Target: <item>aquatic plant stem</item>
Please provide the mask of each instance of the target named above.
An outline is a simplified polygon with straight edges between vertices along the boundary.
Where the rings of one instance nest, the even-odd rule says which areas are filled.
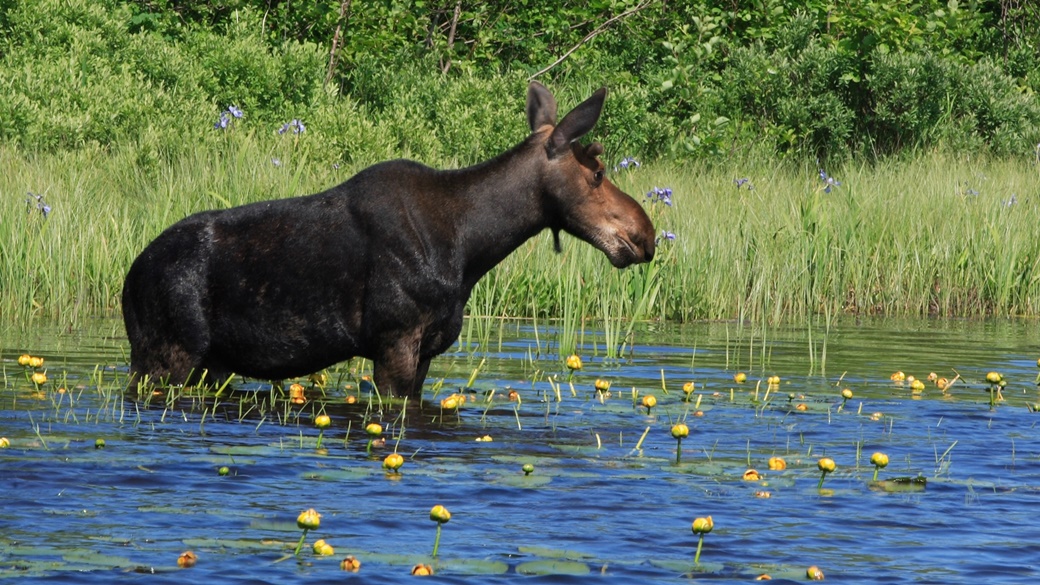
[[[433,558],[438,556],[439,543],[441,535],[441,527],[443,526],[439,522],[436,529],[435,540],[432,554]]]
[[[301,550],[305,541],[308,530],[303,528],[303,532],[298,543],[295,548],[294,552],[294,556],[299,556]]]
[[[699,558],[701,554],[704,537],[702,533],[699,537],[694,560],[695,564],[699,564]]]
[[[682,438],[677,438],[676,463],[677,467],[681,463],[681,459],[682,447],[681,449]]]

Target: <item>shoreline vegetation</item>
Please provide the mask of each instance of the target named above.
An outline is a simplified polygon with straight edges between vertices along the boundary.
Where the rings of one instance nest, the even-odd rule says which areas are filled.
[[[958,316],[1040,316],[1040,32],[1027,26],[1040,8],[982,1],[972,9],[945,2],[879,3],[857,7],[776,0],[730,13],[697,1],[678,6],[660,2],[549,3],[559,19],[546,20],[541,8],[511,12],[495,1],[455,13],[444,2],[412,7],[378,3],[339,13],[348,3],[265,13],[257,2],[208,3],[33,0],[0,8],[0,84],[10,98],[0,105],[0,307],[8,325],[48,319],[71,325],[93,314],[117,312],[122,280],[133,258],[163,229],[192,212],[323,191],[372,163],[404,156],[441,169],[475,164],[516,144],[525,136],[522,98],[528,78],[566,54],[566,58],[539,77],[570,107],[596,86],[610,86],[603,120],[591,136],[605,145],[613,181],[647,207],[661,233],[659,256],[649,265],[616,272],[596,250],[567,236],[557,256],[546,233],[524,245],[476,286],[468,314],[561,320],[565,329],[586,318],[685,321],[704,319],[788,320],[843,314]],[[338,34],[336,60],[330,67],[330,42]]]
[[[897,316],[1004,316],[1040,314],[1040,191],[1040,170],[1033,161],[959,158],[930,152],[907,160],[874,165],[852,163],[833,169],[770,165],[767,161],[734,168],[653,163],[612,172],[612,180],[646,206],[661,235],[658,256],[648,265],[617,271],[591,246],[565,235],[562,254],[555,254],[549,233],[532,238],[477,285],[469,304],[469,315],[575,319],[586,317],[674,320],[737,319],[780,321],[822,314],[879,314]],[[293,152],[300,145],[245,138],[230,140],[224,152],[203,150],[147,175],[123,156],[89,151],[28,156],[0,147],[0,181],[33,183],[42,199],[4,200],[0,239],[2,253],[0,309],[8,321],[23,322],[39,317],[72,323],[95,312],[116,311],[125,270],[144,246],[167,226],[192,212],[323,190],[351,176],[353,169],[314,165]]]

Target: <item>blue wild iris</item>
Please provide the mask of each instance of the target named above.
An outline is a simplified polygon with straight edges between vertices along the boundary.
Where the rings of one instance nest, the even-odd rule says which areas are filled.
[[[614,168],[615,172],[626,169],[632,169],[640,167],[641,163],[633,157],[624,157]]]
[[[288,132],[295,134],[302,134],[307,130],[301,120],[294,119],[290,122],[285,124],[278,130],[278,134],[284,134]]]
[[[823,191],[826,193],[830,193],[833,187],[841,186],[841,182],[837,180],[833,177],[828,175],[823,169],[819,169],[819,174],[820,178],[823,182],[824,186]]]
[[[659,243],[663,240],[668,241],[674,241],[676,238],[676,233],[666,230],[662,230],[661,234],[656,238],[655,243]]]
[[[734,182],[738,190],[743,187],[745,187],[749,190],[753,190],[754,188],[750,182],[750,178],[740,178],[738,179],[734,179]]]
[[[51,211],[51,206],[46,203],[42,195],[38,195],[31,192],[27,192],[26,201],[27,209],[27,213],[31,213],[35,210],[40,212],[45,219]]]
[[[217,121],[214,125],[214,129],[222,129],[226,130],[232,123],[235,118],[242,118],[243,114],[242,110],[233,105],[229,105],[227,109],[221,113]]]
[[[672,206],[672,189],[668,188],[663,188],[655,187],[645,194],[646,198],[652,203],[660,201],[661,202],[668,206]]]

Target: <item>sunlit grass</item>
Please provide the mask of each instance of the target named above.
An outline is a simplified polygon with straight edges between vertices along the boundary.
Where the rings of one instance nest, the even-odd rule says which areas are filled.
[[[1034,315],[1040,312],[1040,241],[1034,236],[1040,217],[1039,169],[1033,160],[979,161],[926,153],[912,160],[824,169],[832,183],[822,180],[818,166],[765,161],[717,167],[650,165],[614,172],[616,183],[645,204],[662,235],[654,262],[618,271],[595,248],[564,235],[562,254],[555,254],[548,232],[526,243],[475,287],[468,309],[471,316],[558,320],[558,355],[567,355],[584,342],[586,325],[601,331],[604,354],[613,358],[630,346],[633,319],[738,319],[774,322],[832,316],[843,313],[901,315]],[[243,133],[205,142],[185,156],[142,163],[140,153],[130,148],[108,152],[86,150],[60,155],[28,155],[0,147],[0,243],[0,310],[7,320],[24,323],[33,317],[55,318],[73,325],[89,315],[118,309],[123,277],[136,255],[162,230],[191,212],[320,191],[349,177],[353,170],[333,168],[310,154],[311,144]],[[489,322],[470,321],[469,338],[486,337]],[[670,204],[644,195],[664,186],[671,189]],[[28,194],[42,197],[50,209],[46,217]]]

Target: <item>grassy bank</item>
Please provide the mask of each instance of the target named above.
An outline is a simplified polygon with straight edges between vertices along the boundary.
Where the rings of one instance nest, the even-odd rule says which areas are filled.
[[[562,256],[554,253],[547,234],[528,242],[477,286],[470,304],[471,315],[562,318],[573,328],[580,317],[630,317],[684,320],[707,318],[795,319],[822,313],[879,313],[895,315],[1035,315],[1040,313],[1040,247],[1035,226],[1040,225],[1040,168],[1032,161],[971,160],[934,153],[878,165],[823,169],[841,185],[826,186],[815,164],[798,165],[763,162],[696,168],[664,163],[617,171],[613,178],[625,190],[645,202],[660,229],[676,236],[661,241],[659,256],[652,264],[616,272],[596,249],[566,237]],[[8,322],[25,322],[38,316],[71,324],[89,314],[117,310],[123,276],[135,256],[162,228],[195,211],[317,191],[348,178],[355,169],[337,168],[310,156],[311,144],[289,135],[268,137],[242,133],[169,160],[139,165],[139,151],[86,151],[30,156],[0,148],[0,255],[0,311]],[[673,206],[644,197],[653,187],[671,188]]]

